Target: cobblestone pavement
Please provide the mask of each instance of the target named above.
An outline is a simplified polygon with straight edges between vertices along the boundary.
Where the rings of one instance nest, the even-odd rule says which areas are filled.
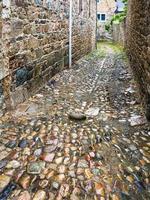
[[[138,96],[138,92],[124,54],[120,48],[110,43],[102,43],[98,45],[98,50],[94,52],[77,62],[73,69],[63,71],[48,82],[48,84],[33,97],[23,104],[18,106],[16,110],[11,113],[7,113],[0,121],[0,200],[21,200],[84,200],[139,200],[150,199],[149,194],[149,164],[150,130],[144,117]]]

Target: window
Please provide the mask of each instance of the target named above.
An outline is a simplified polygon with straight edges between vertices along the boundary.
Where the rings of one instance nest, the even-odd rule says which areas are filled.
[[[105,21],[106,17],[106,15],[105,14],[101,14],[101,21]]]
[[[97,16],[98,21],[105,22],[106,20],[106,14],[104,14],[98,13]]]
[[[97,19],[100,20],[101,16],[100,18],[100,14],[97,14]]]

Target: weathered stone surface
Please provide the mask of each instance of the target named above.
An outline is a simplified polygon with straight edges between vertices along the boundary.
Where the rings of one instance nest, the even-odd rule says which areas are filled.
[[[33,200],[46,200],[46,192],[42,190],[41,190],[37,191],[37,192],[33,198]]]
[[[49,145],[48,147],[47,145],[44,149],[44,152],[49,153],[53,152],[57,147],[56,145]]]
[[[87,115],[91,117],[97,116],[99,113],[100,110],[101,109],[92,107],[88,109],[85,113]]]
[[[13,160],[11,161],[7,164],[6,168],[10,169],[13,168],[11,169],[16,169],[20,167],[20,162],[16,161],[17,160]]]
[[[69,13],[69,0],[63,1],[62,0],[55,2],[36,0],[38,1],[16,1],[11,4],[8,3],[7,6],[2,6],[2,1],[0,1],[0,71],[4,72],[10,70],[10,79],[7,90],[8,94],[6,95],[12,106],[16,106],[19,103],[24,101],[36,90],[50,78],[63,69],[68,65],[69,33],[68,35]],[[73,60],[77,60],[95,47],[95,39],[96,17],[95,13],[96,5],[95,1],[90,1],[90,9],[87,2],[82,2],[84,9],[85,15],[79,15],[79,0],[73,0],[73,14],[74,18],[73,29],[73,35],[74,37],[72,46],[73,48]],[[10,23],[6,23],[2,18],[10,19]],[[11,9],[11,14],[7,11]],[[81,29],[79,24],[83,24]],[[5,91],[6,86],[2,87]],[[84,45],[80,45],[82,41]],[[1,62],[3,66],[1,68]],[[5,79],[5,76],[1,77]],[[19,88],[23,88],[20,91]],[[90,16],[89,13],[89,8],[90,10]]]
[[[28,188],[30,185],[30,181],[31,179],[29,175],[23,175],[19,180],[19,184],[21,185],[23,189],[28,189]]]
[[[43,153],[45,154],[41,155],[41,159],[47,162],[52,162],[55,156],[55,154],[53,153]]]
[[[129,119],[131,127],[132,126],[142,125],[146,123],[146,119],[144,117],[135,115],[133,116]]]
[[[21,193],[19,197],[15,198],[18,200],[31,200],[31,197],[28,191],[25,191]]]
[[[13,141],[9,141],[6,145],[6,147],[11,148],[13,149],[16,145],[16,141],[14,139]]]
[[[0,192],[0,198],[1,200],[4,199],[8,199],[11,194],[17,187],[17,185],[15,183],[11,182],[10,181],[8,185],[7,183],[7,186],[2,190],[4,191]]]
[[[55,163],[59,165],[60,164],[62,163],[63,159],[63,157],[58,157],[60,158],[55,159]]]
[[[22,139],[19,143],[18,146],[21,148],[25,148],[27,146],[28,142],[26,139]]]
[[[52,185],[54,189],[58,189],[60,187],[59,183],[55,182],[53,182]]]
[[[75,112],[71,112],[70,114],[69,112],[69,118],[72,120],[86,120],[86,115],[83,114],[78,112],[79,113]]]
[[[78,165],[79,168],[88,168],[88,162],[85,160],[79,160]]]
[[[34,151],[34,155],[38,157],[41,155],[42,151],[42,149],[40,147],[39,149],[37,149]]]
[[[5,160],[1,160],[0,163],[0,169],[4,168],[7,164],[7,161]]]
[[[140,104],[130,104],[135,98],[138,93],[137,87],[133,79],[126,79],[131,73],[126,61],[122,55],[123,53],[118,46],[111,43],[102,42],[99,49],[83,59],[77,62],[77,67],[65,71],[54,77],[57,84],[52,88],[46,86],[40,90],[38,94],[29,99],[23,106],[26,110],[30,105],[37,104],[38,108],[35,114],[24,111],[24,114],[16,114],[16,111],[7,114],[0,118],[0,159],[2,167],[0,173],[11,178],[3,179],[2,190],[0,193],[0,199],[5,199],[14,200],[21,196],[22,199],[36,199],[55,200],[70,199],[74,200],[85,199],[90,200],[118,198],[129,199],[128,197],[133,197],[133,199],[148,199],[149,179],[148,168],[149,162],[149,140],[150,132],[148,124],[134,126],[130,127],[129,119],[136,114],[138,116],[143,116],[142,108]],[[68,109],[73,110],[87,110],[92,107],[100,109],[100,113],[94,117],[90,117],[85,121],[74,121],[68,120]],[[9,140],[15,140],[17,145],[24,138],[28,140],[28,146],[19,149],[18,145],[12,149],[5,147]],[[97,54],[101,49],[105,51],[106,58],[98,58]],[[117,80],[123,74],[125,79],[121,80]],[[104,63],[103,70],[99,67]],[[22,193],[27,190],[30,193]],[[21,164],[18,168],[18,162]],[[6,164],[2,162],[6,160]]]
[[[127,49],[129,60],[140,89],[141,95],[141,99],[146,110],[146,116],[149,121],[150,119],[150,75],[149,70],[150,60],[149,53],[148,49],[150,48],[149,35],[150,34],[149,29],[149,4],[147,0],[142,1],[142,5],[139,1],[134,0],[128,2],[128,5],[127,27],[126,27],[128,31],[126,31],[127,37]]]
[[[45,162],[41,162],[43,161],[39,162],[35,162],[29,163],[29,165],[27,167],[27,172],[30,174],[40,174],[42,170],[42,168],[43,170],[45,166]]]
[[[114,41],[122,45],[123,46],[125,46],[126,42],[126,33],[125,35],[126,31],[126,20],[121,21],[123,22],[117,23],[113,23],[112,26],[112,36]]]
[[[4,175],[0,175],[0,192],[2,192],[9,183],[11,179],[9,176]]]

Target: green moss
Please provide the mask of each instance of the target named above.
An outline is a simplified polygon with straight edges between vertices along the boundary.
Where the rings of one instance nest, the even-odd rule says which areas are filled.
[[[105,52],[106,50],[107,52],[108,47],[109,48],[113,50],[117,53],[118,52],[122,52],[123,51],[123,47],[117,43],[109,41],[102,41],[98,43],[98,48],[103,48]]]
[[[126,54],[123,47],[117,43],[115,43],[111,41],[103,41],[105,40],[98,42],[97,45],[97,49],[90,53],[85,57],[88,60],[94,60],[104,58],[106,55],[107,57],[108,52],[115,52],[116,54],[116,56],[118,56],[125,60],[127,60]]]
[[[99,47],[93,51],[86,56],[86,59],[90,60],[88,59],[92,60],[96,59],[103,58],[106,56],[106,52],[103,50],[105,49],[103,49]]]

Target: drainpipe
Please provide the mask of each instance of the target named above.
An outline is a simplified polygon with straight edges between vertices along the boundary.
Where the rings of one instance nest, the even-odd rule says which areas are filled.
[[[72,64],[72,0],[70,0],[70,4],[69,15],[69,68],[71,68]]]
[[[96,1],[96,37],[95,42],[96,44],[95,45],[97,50],[97,27],[98,29],[97,24],[98,21],[97,16],[97,2],[98,4],[97,0]]]

